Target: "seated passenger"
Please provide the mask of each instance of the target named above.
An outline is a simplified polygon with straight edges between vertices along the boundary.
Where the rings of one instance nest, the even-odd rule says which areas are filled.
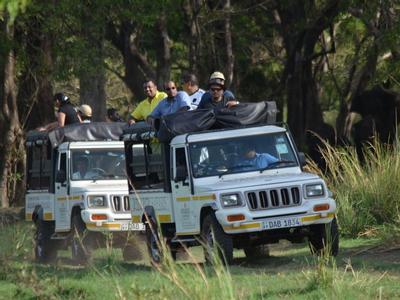
[[[152,119],[161,118],[161,116],[168,115],[180,111],[187,111],[190,107],[190,101],[189,97],[187,93],[182,91],[178,91],[174,82],[172,81],[167,81],[164,86],[167,94],[167,97],[162,100],[154,109],[151,113],[148,118]]]
[[[89,165],[89,161],[87,157],[83,157],[81,156],[75,161],[74,166],[74,170],[78,170],[77,171],[73,173],[72,178],[73,180],[92,179],[99,175],[99,174],[88,170]]]
[[[154,79],[147,79],[143,84],[144,93],[148,96],[142,101],[139,104],[136,108],[132,113],[128,121],[129,125],[139,121],[146,121],[148,116],[154,109],[167,95],[166,93],[158,91],[157,86]]]
[[[232,92],[225,89],[225,79],[224,75],[220,72],[214,72],[210,77],[208,86],[210,90],[204,93],[198,106],[198,109],[205,109],[222,108],[227,107],[229,108],[238,104],[239,102],[235,100],[235,98]]]
[[[81,121],[81,123],[91,123],[92,117],[92,109],[89,105],[85,104],[82,104],[78,109],[78,115]]]
[[[184,91],[188,93],[190,99],[191,105],[191,110],[197,109],[198,106],[201,100],[203,95],[205,92],[203,89],[199,88],[199,83],[197,78],[195,74],[189,73],[187,73],[182,76],[182,87]]]
[[[247,171],[254,170],[263,169],[267,167],[271,164],[276,162],[279,161],[277,158],[267,153],[257,153],[254,146],[250,144],[246,144],[243,149],[242,156],[235,165],[243,171]]]

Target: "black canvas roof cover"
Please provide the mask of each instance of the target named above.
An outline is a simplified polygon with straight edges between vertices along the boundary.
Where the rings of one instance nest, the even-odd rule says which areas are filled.
[[[159,123],[159,127],[156,126],[158,139],[162,142],[168,142],[174,137],[181,134],[192,132],[198,132],[211,129],[232,128],[253,125],[263,125],[276,123],[276,118],[277,110],[276,103],[272,101],[265,102],[251,103],[242,103],[231,108],[226,108],[211,110],[196,110],[176,113],[168,115],[162,117]]]
[[[94,122],[92,123],[88,123],[74,124],[48,131],[30,131],[27,135],[27,142],[35,142],[39,140],[48,141],[51,143],[52,147],[56,147],[64,142],[71,141],[96,141],[109,140],[118,141],[123,132],[123,128],[127,126],[127,124],[123,122]]]
[[[129,126],[126,126],[123,131],[123,137],[120,137],[124,140],[139,141],[148,140],[151,138],[155,137],[155,132],[153,128],[146,122],[137,122]]]

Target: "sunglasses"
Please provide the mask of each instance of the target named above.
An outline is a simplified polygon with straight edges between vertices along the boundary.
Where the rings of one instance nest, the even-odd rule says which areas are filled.
[[[222,88],[212,88],[210,89],[212,92],[216,92],[217,90],[217,92],[222,90]]]
[[[177,88],[175,87],[170,87],[169,89],[169,87],[165,89],[167,91],[174,90]]]

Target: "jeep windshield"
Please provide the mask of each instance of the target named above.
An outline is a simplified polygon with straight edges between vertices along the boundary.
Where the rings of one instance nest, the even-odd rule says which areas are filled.
[[[228,174],[258,171],[261,173],[269,169],[275,169],[298,166],[294,152],[286,134],[283,132],[278,133],[266,134],[244,137],[239,137],[201,142],[191,143],[189,147],[193,176],[196,178],[212,176],[221,176]]]
[[[119,180],[126,179],[125,164],[125,155],[123,149],[80,149],[72,151],[71,179],[76,181],[79,180]]]

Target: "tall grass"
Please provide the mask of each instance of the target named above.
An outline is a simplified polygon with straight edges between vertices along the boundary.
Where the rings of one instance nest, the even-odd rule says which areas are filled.
[[[351,236],[355,236],[366,232],[377,226],[386,224],[393,225],[400,224],[400,147],[396,146],[391,147],[376,142],[364,149],[364,153],[365,159],[364,164],[360,162],[354,149],[352,148],[334,148],[328,144],[321,150],[324,158],[327,164],[327,171],[325,175],[321,174],[327,181],[329,189],[333,192],[337,202],[338,208],[338,216],[341,227],[341,232]],[[310,168],[317,172],[315,165]]]

